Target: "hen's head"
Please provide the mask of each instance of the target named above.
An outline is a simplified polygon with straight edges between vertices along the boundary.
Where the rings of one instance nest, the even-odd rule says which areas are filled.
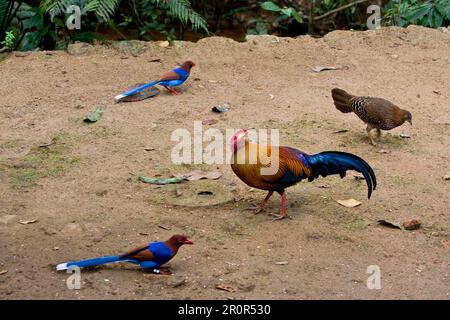
[[[248,134],[248,130],[244,129],[238,129],[233,135],[230,140],[231,147],[233,152],[236,152],[239,148],[243,146],[245,142],[245,138],[246,138]]]

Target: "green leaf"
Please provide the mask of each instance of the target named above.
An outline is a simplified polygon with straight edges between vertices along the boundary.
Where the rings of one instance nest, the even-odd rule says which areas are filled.
[[[450,20],[450,1],[446,0],[441,0],[436,4],[436,8],[446,19]]]
[[[262,9],[275,12],[280,12],[282,10],[279,6],[274,3],[270,1],[269,1],[262,3],[261,6]]]
[[[406,14],[405,18],[410,21],[412,22],[416,22],[421,19],[426,15],[428,14],[431,8],[429,3],[425,3],[425,4],[418,6],[414,8],[410,9],[409,13]]]
[[[441,27],[443,22],[443,16],[436,10],[435,10],[433,15],[434,17],[434,21],[433,26],[437,28]]]
[[[103,113],[103,110],[99,107],[98,106],[94,112],[89,112],[82,121],[87,122],[93,123],[91,122],[97,122],[101,117]]]
[[[302,18],[296,10],[293,10],[292,15],[295,20],[299,23],[302,23],[303,19]]]
[[[138,179],[140,181],[146,183],[162,185],[168,184],[179,183],[187,179],[185,176],[169,178],[150,178],[143,176],[139,176]]]
[[[281,13],[285,14],[286,16],[291,17],[293,13],[293,11],[296,11],[292,8],[283,8],[282,10],[281,8]]]

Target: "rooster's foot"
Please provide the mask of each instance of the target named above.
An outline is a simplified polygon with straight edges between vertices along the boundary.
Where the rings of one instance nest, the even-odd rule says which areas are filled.
[[[277,221],[282,220],[286,218],[292,219],[291,218],[291,217],[287,215],[271,214],[270,214],[273,218],[272,217],[272,221]]]
[[[253,211],[254,214],[258,214],[262,212],[263,210],[264,212],[264,207],[258,206],[251,206],[242,210],[245,211]]]

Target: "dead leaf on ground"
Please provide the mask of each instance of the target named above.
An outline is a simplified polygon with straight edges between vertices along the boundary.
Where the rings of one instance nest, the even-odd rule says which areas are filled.
[[[382,219],[380,220],[378,220],[378,222],[380,225],[393,228],[397,228],[403,230],[403,226],[398,222],[390,221]]]
[[[161,62],[161,59],[157,58],[156,59],[152,59],[148,61],[151,63],[156,62]]]
[[[9,271],[5,270],[1,270],[0,272],[0,276],[1,275],[5,274]]]
[[[38,219],[36,218],[32,218],[34,219],[26,220],[20,220],[19,223],[25,225],[34,223],[38,221]]]
[[[212,125],[218,123],[218,120],[216,119],[206,119],[202,121],[202,125]]]
[[[144,148],[145,151],[153,151],[157,149],[150,147],[148,148]]]
[[[216,289],[229,292],[236,292],[236,288],[228,284],[217,284],[215,287]]]
[[[187,179],[183,176],[180,177],[166,178],[167,179],[161,178],[152,178],[141,176],[140,177],[139,175],[138,180],[143,182],[145,183],[162,185],[175,183],[179,183]]]
[[[390,151],[385,149],[381,149],[376,152],[384,154],[389,154],[390,152]]]
[[[331,70],[338,70],[338,68],[330,66],[314,66],[312,69],[313,71],[318,73],[322,71]]]
[[[443,178],[445,180],[450,180],[450,175],[444,175]]]
[[[411,136],[407,134],[400,134],[399,136],[402,138],[407,139],[407,138],[411,138]]]
[[[286,265],[290,262],[286,261],[278,261],[280,262],[275,262],[276,265]]]
[[[189,181],[194,181],[204,179],[214,180],[219,179],[222,175],[223,174],[219,171],[208,171],[196,170],[189,172],[182,175]]]
[[[43,148],[43,147],[47,147],[53,145],[55,142],[55,140],[53,139],[49,142],[38,145],[38,147]]]
[[[346,129],[341,129],[343,130],[334,131],[333,133],[337,134],[338,133],[344,133],[349,131]]]
[[[166,230],[171,230],[171,228],[163,225],[158,225],[159,228]]]
[[[25,57],[31,54],[31,51],[27,51],[25,52],[17,52],[15,53],[15,57]]]
[[[344,207],[351,208],[361,205],[361,202],[358,201],[354,199],[349,199],[345,200],[335,200]]]

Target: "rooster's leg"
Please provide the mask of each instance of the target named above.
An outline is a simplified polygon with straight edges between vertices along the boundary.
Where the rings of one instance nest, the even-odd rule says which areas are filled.
[[[288,217],[286,211],[286,194],[283,190],[283,192],[281,196],[282,197],[281,202],[281,214],[279,215],[272,214],[273,217],[274,215],[273,221],[281,220],[287,217]]]
[[[255,211],[255,214],[257,214],[264,210],[265,206],[270,198],[273,194],[273,191],[269,191],[267,195],[263,201]]]
[[[269,191],[267,195],[263,201],[259,206],[255,207],[254,206],[246,209],[247,210],[254,210],[254,213],[257,214],[263,211],[265,207],[265,206],[270,198],[273,194],[273,191]]]

